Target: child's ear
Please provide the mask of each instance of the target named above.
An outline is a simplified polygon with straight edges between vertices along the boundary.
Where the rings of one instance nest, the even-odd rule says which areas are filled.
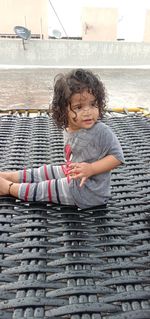
[[[102,118],[102,114],[99,109],[99,118],[97,119],[101,120]]]

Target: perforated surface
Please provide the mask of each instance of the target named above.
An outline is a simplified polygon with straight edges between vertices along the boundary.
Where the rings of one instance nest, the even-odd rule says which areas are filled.
[[[119,138],[123,148],[126,161],[126,165],[115,169],[112,174],[112,197],[106,209],[97,208],[82,210],[69,207],[48,204],[34,203],[30,204],[21,202],[10,197],[0,197],[0,318],[9,319],[37,318],[92,319],[141,319],[150,318],[150,270],[149,266],[150,262],[150,213],[150,120],[139,115],[125,116],[121,117],[109,116],[104,121],[113,128]],[[13,116],[4,116],[0,118],[0,170],[18,169],[31,166],[36,167],[45,163],[63,163],[63,141],[62,132],[57,130],[47,115],[33,118]]]

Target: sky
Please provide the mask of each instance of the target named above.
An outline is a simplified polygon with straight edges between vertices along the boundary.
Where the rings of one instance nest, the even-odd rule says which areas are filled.
[[[144,28],[145,15],[146,9],[150,9],[150,0],[75,0],[77,1],[69,0],[49,0],[49,35],[53,36],[53,30],[58,30],[62,36],[77,37],[82,37],[82,31],[81,16],[83,7],[99,7],[118,8],[118,23],[117,38],[123,38],[127,41],[142,41],[143,36]],[[53,11],[52,6],[53,6],[61,22],[61,24]],[[52,5],[51,7],[50,2]]]

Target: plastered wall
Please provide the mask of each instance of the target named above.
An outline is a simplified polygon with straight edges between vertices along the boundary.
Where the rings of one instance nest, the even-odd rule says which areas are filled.
[[[89,67],[96,66],[96,67],[103,66],[112,66],[116,67],[121,66],[146,66],[150,65],[150,43],[138,43],[115,41],[117,42],[106,42],[74,40],[28,40],[25,44],[25,49],[23,48],[23,44],[21,39],[10,40],[0,39],[0,65],[26,65],[33,66],[35,65],[59,67],[69,66],[85,66]]]

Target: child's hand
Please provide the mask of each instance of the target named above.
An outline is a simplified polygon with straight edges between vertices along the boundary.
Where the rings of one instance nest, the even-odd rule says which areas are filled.
[[[80,186],[81,188],[87,179],[89,177],[93,175],[92,165],[89,163],[83,162],[81,163],[71,163],[69,166],[69,170],[68,172],[72,179],[81,179]]]

